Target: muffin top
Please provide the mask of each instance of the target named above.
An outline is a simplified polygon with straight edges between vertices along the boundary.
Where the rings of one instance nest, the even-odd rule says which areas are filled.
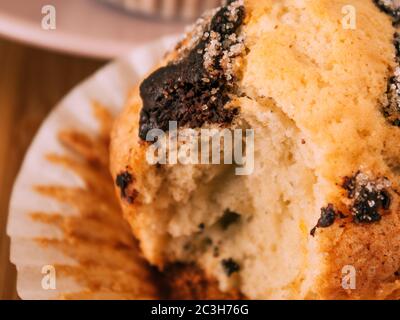
[[[269,98],[305,132],[305,138],[320,146],[325,152],[322,169],[326,178],[336,179],[338,173],[344,176],[356,168],[365,166],[385,174],[388,170],[382,166],[381,157],[384,153],[389,158],[399,158],[398,152],[389,148],[383,149],[383,142],[400,138],[400,119],[398,69],[396,24],[399,10],[395,9],[393,1],[338,0],[298,1],[248,1],[228,1],[227,5],[203,16],[170,57],[166,65],[155,71],[141,84],[140,91],[142,102],[139,136],[144,141],[148,131],[155,128],[167,130],[169,121],[177,121],[179,127],[198,128],[207,123],[229,124],[245,108],[244,97],[254,100]],[[327,158],[335,160],[326,162]]]

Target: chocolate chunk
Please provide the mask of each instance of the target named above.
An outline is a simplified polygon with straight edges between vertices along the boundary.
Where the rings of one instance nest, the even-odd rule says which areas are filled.
[[[336,213],[332,204],[329,204],[326,208],[322,208],[321,211],[321,217],[318,222],[318,227],[321,228],[325,228],[329,227],[334,224],[336,217]]]
[[[348,193],[348,198],[354,201],[353,202],[350,209],[353,215],[353,221],[356,223],[371,223],[380,221],[381,217],[380,210],[389,210],[391,205],[391,197],[387,189],[390,185],[390,183],[386,178],[382,178],[375,181],[371,180],[368,176],[360,172],[358,172],[355,176],[350,178],[348,177],[344,179],[343,187]]]
[[[354,209],[356,213],[354,216],[354,222],[358,224],[364,224],[378,222],[382,219],[381,215],[375,210],[371,209],[369,209],[365,204],[361,203],[360,204],[355,206]]]
[[[238,1],[229,1],[229,3],[218,11],[204,31],[200,40],[182,60],[172,62],[156,71],[143,81],[140,87],[140,93],[143,103],[143,107],[141,111],[139,135],[142,140],[146,140],[147,133],[153,129],[168,130],[170,121],[176,121],[179,128],[186,125],[192,128],[198,128],[207,123],[230,124],[238,113],[238,108],[226,109],[226,105],[231,99],[230,95],[235,91],[234,78],[227,66],[232,65],[231,60],[241,52],[232,52],[238,49],[240,42],[236,33],[244,21],[244,7],[238,5]]]
[[[398,3],[395,3],[398,1],[392,0],[373,0],[374,3],[379,7],[381,11],[391,16],[394,25],[397,25],[400,21],[400,7]]]
[[[352,208],[353,212],[354,220],[357,223],[371,223],[376,222],[381,220],[381,216],[377,210],[378,204],[376,203],[377,199],[377,193],[367,191],[366,189],[362,189],[360,196],[356,200]]]
[[[317,226],[316,226],[310,231],[310,235],[313,237],[315,237],[316,232],[317,230]]]
[[[385,93],[381,99],[381,109],[382,113],[389,123],[394,126],[400,127],[400,35],[396,32],[394,35],[394,41],[393,41],[396,51],[396,60],[397,66],[394,70],[392,76],[388,80],[387,88]]]
[[[382,107],[381,109],[384,116],[391,125],[395,126],[400,127],[400,67],[397,67],[394,76],[389,79],[386,93],[382,99]]]
[[[132,183],[133,179],[132,175],[128,172],[124,172],[120,174],[119,174],[116,179],[116,185],[120,188],[121,192],[121,197],[126,197],[126,190],[131,183]]]
[[[321,216],[316,226],[311,230],[310,234],[314,237],[317,229],[318,228],[327,228],[333,225],[336,219],[336,218],[339,214],[335,211],[333,204],[329,204],[326,208],[322,208],[321,211]],[[341,217],[343,215],[341,214],[340,214]]]
[[[389,193],[385,190],[382,190],[380,194],[380,199],[382,207],[385,210],[389,210],[391,205],[391,197]]]
[[[229,259],[223,259],[221,263],[227,276],[230,277],[231,275],[240,271],[240,267],[238,263],[237,263],[231,258]]]
[[[370,179],[367,175],[361,172],[357,172],[353,177],[345,177],[342,185],[343,189],[347,191],[347,195],[348,199],[352,200],[350,207],[354,223],[360,224],[367,223],[372,223],[380,221],[382,217],[381,212],[383,210],[389,210],[391,205],[391,196],[387,189],[391,185],[389,180],[386,178],[382,178],[374,180]],[[311,230],[310,235],[315,236],[317,228],[327,228],[334,224],[336,218],[345,219],[348,217],[341,212],[336,210],[332,204],[330,204],[325,208],[321,208],[321,217],[315,227]]]
[[[121,198],[125,199],[128,203],[132,204],[135,200],[139,194],[136,190],[132,190],[131,192],[128,191],[129,187],[134,181],[133,175],[126,171],[118,175],[117,175],[115,184],[120,188],[121,194]]]
[[[399,33],[396,32],[394,35],[394,39],[393,41],[396,51],[396,56],[397,60],[400,60],[400,37]]]
[[[227,209],[222,217],[219,221],[219,224],[223,230],[227,230],[230,226],[236,223],[240,220],[241,216],[239,214],[228,209]]]

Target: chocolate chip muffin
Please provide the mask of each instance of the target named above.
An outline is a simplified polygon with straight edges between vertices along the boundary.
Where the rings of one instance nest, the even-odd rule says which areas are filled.
[[[239,0],[233,1],[204,15],[165,59],[132,93],[113,130],[111,150],[111,169],[125,217],[129,221],[147,260],[162,271],[177,265],[191,266],[216,283],[222,293],[254,299],[387,299],[400,297],[400,147],[400,67],[399,37],[397,33],[400,11],[397,1],[381,0]],[[170,146],[171,138],[183,132],[195,135],[207,129],[213,132],[252,132],[253,140],[241,139],[246,158],[242,164],[253,163],[248,174],[239,173],[235,162],[151,162],[147,154],[156,146]],[[236,144],[224,143],[217,151],[234,153]],[[168,148],[168,155],[188,143],[178,139],[173,149]],[[154,132],[166,133],[155,138]]]

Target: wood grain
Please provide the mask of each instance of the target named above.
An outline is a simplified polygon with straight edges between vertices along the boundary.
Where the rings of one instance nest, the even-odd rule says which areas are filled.
[[[41,123],[55,105],[69,90],[104,64],[105,62],[47,52],[0,39],[0,299],[17,299],[16,286],[16,274],[14,266],[9,263],[9,240],[6,234],[6,228],[8,212],[8,205],[13,184],[26,151],[30,143]]]

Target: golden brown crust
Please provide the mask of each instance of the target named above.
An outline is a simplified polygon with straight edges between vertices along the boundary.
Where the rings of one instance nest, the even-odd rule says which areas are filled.
[[[324,298],[337,299],[373,299],[400,298],[400,278],[398,272],[400,268],[400,211],[397,198],[396,199],[391,212],[383,216],[379,223],[358,225],[350,222],[344,226],[337,223],[332,229],[321,231],[321,250],[326,253],[325,263],[327,267],[325,271],[320,277],[320,296]],[[342,286],[343,277],[348,271],[348,267],[354,267],[355,273],[355,290],[345,290]]]
[[[235,290],[223,293],[219,289],[217,281],[207,277],[203,271],[194,265],[187,265],[177,264],[167,268],[163,275],[166,280],[166,294],[168,299],[177,300],[236,300],[243,299],[243,296]]]

